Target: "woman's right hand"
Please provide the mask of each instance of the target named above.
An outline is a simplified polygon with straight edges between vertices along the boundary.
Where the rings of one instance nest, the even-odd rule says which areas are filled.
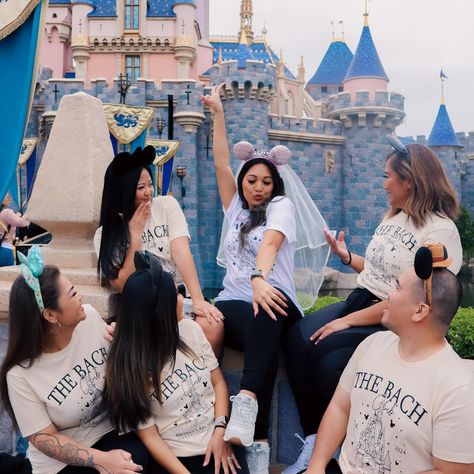
[[[138,206],[128,224],[129,232],[131,238],[140,239],[140,241],[145,225],[151,214],[150,203],[142,203]]]
[[[336,254],[343,262],[347,262],[350,255],[344,240],[344,231],[340,231],[337,240],[329,230],[325,229],[324,232],[326,240],[332,252]]]
[[[100,457],[97,457],[95,464],[95,468],[102,474],[107,474],[111,473],[118,474],[130,474],[136,472],[143,472],[143,466],[136,464],[132,461],[132,455],[126,451],[118,449],[107,451],[108,452],[102,451]]]
[[[213,86],[211,91],[211,95],[206,95],[201,97],[201,101],[205,106],[209,107],[211,114],[213,115],[217,113],[223,113],[223,106],[220,97],[221,90],[225,87],[225,83],[222,83],[217,86]]]

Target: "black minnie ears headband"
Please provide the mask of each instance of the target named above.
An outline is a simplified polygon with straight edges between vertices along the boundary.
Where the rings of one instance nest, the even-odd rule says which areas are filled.
[[[134,263],[136,270],[148,271],[152,279],[153,291],[155,295],[156,295],[160,287],[163,274],[163,269],[159,258],[150,252],[146,250],[144,251],[135,251],[134,258]]]
[[[142,149],[142,147],[137,147],[133,153],[126,152],[122,152],[116,155],[112,161],[112,168],[115,173],[119,175],[123,175],[138,167],[146,167],[152,164],[156,155],[156,151],[154,147],[149,145]]]
[[[397,151],[403,155],[407,157],[409,156],[408,148],[403,144],[397,136],[393,135],[387,135],[387,139],[390,145]]]
[[[414,266],[415,272],[418,277],[424,281],[424,291],[426,304],[432,307],[432,278],[433,268],[447,268],[452,262],[452,258],[448,256],[447,251],[443,244],[437,243],[435,244],[428,244],[418,249],[415,255]]]

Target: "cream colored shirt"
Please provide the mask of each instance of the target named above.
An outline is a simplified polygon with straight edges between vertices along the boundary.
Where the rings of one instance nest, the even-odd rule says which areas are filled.
[[[357,282],[359,286],[367,289],[381,299],[387,299],[391,291],[395,289],[397,280],[405,270],[413,266],[414,257],[417,250],[426,243],[441,243],[445,245],[448,254],[454,260],[449,268],[454,274],[458,273],[462,264],[462,248],[459,233],[454,222],[450,219],[432,215],[423,227],[417,229],[403,211],[394,216],[384,219],[375,231],[365,253],[365,260],[364,269],[358,276]]]
[[[101,405],[105,374],[105,365],[109,344],[104,338],[105,324],[97,311],[91,305],[84,305],[86,319],[78,324],[67,347],[56,353],[44,353],[27,368],[17,365],[8,372],[7,377],[9,396],[22,436],[27,437],[40,431],[51,424],[55,426],[58,432],[73,439],[79,444],[89,447],[113,429]],[[30,458],[34,474],[53,474],[64,468],[65,464],[47,456],[30,444]]]
[[[170,244],[174,239],[184,236],[190,238],[189,232],[184,214],[176,199],[171,196],[158,196],[153,199],[151,207],[151,213],[150,217],[146,223],[142,235],[142,240],[143,250],[147,250],[159,257],[163,266],[164,270],[172,274],[176,283],[181,283],[182,279],[177,270],[171,256]],[[94,246],[97,256],[99,256],[102,233],[102,226],[96,232],[94,238]]]
[[[163,440],[176,456],[192,456],[204,454],[213,432],[215,395],[211,379],[211,371],[218,367],[218,362],[200,326],[192,320],[184,319],[179,322],[179,335],[194,353],[190,356],[177,351],[175,366],[168,365],[163,369],[161,377],[161,389],[162,403],[159,402],[155,392],[151,392],[152,411],[153,417],[146,423],[139,428],[143,429],[155,424]]]
[[[412,363],[402,360],[398,351],[399,337],[390,331],[383,331],[370,336],[360,344],[343,373],[339,382],[341,387],[350,394],[351,406],[346,438],[343,444],[339,461],[342,472],[346,474],[377,472],[409,474],[433,470],[432,456],[452,463],[474,463],[474,371],[454,351],[448,343],[441,351],[422,361]]]

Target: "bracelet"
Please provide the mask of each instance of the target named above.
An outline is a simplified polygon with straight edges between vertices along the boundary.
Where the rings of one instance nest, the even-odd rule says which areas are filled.
[[[351,250],[347,250],[349,254],[349,260],[348,262],[344,262],[341,258],[341,263],[344,265],[349,266],[351,264],[352,260],[352,255],[350,251]]]

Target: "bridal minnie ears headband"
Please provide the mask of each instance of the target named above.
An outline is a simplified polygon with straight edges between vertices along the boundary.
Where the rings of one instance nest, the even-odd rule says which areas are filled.
[[[262,158],[267,160],[278,166],[287,165],[293,153],[285,146],[279,144],[268,151],[256,150],[253,145],[246,141],[240,141],[234,145],[233,150],[235,155],[239,160],[246,161],[253,159]]]
[[[452,258],[448,256],[446,248],[442,244],[436,243],[438,244],[428,244],[420,248],[415,254],[414,265],[416,275],[424,281],[424,289],[426,304],[432,307],[432,278],[433,268],[447,268],[452,262]]]
[[[39,278],[42,274],[44,269],[44,263],[40,248],[40,247],[34,244],[29,251],[27,257],[20,252],[18,252],[18,256],[21,263],[21,273],[25,281],[34,294],[40,312],[42,315],[45,309],[42,296],[39,282]]]

